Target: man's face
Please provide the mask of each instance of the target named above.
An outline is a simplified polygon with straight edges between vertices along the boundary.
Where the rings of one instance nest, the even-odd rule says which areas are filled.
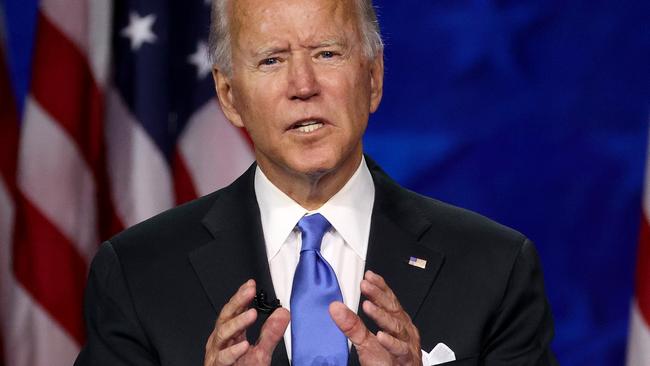
[[[237,126],[246,128],[254,142],[256,158],[263,171],[272,179],[292,179],[297,176],[318,176],[328,173],[352,174],[360,160],[362,151],[361,140],[367,124],[369,114],[376,110],[381,99],[383,76],[383,63],[381,54],[374,60],[368,60],[364,53],[353,0],[235,0],[231,12],[231,25],[233,60],[233,77],[227,78],[216,70],[217,87],[224,112],[230,121]]]

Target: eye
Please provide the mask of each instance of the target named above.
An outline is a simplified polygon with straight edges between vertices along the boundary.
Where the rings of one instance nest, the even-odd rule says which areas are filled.
[[[269,57],[271,58],[266,58],[261,61],[260,64],[262,66],[271,66],[276,64],[279,63],[279,59],[276,57]]]
[[[322,51],[320,54],[321,57],[326,59],[333,58],[335,55],[336,54],[332,51]]]

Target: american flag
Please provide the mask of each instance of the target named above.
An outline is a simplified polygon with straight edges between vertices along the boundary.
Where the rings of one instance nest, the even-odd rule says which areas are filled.
[[[253,159],[250,144],[243,132],[229,125],[219,110],[207,59],[207,37],[209,24],[210,0],[175,1],[41,0],[39,7],[31,84],[20,125],[15,112],[4,106],[12,105],[5,65],[0,64],[0,150],[0,242],[1,328],[6,364],[14,366],[71,365],[84,341],[84,326],[82,316],[83,291],[90,262],[100,242],[114,233],[175,205],[212,191],[228,183],[246,169]]]

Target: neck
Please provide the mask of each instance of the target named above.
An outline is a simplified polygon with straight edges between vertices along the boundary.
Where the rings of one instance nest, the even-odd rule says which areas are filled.
[[[362,157],[360,152],[356,157],[329,171],[315,174],[304,174],[284,171],[280,173],[275,169],[269,169],[268,165],[258,160],[259,167],[266,176],[275,186],[305,209],[311,211],[318,209],[340,190],[348,181],[358,168]]]

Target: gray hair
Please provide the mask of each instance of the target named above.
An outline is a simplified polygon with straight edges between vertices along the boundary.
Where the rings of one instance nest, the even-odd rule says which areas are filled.
[[[232,59],[231,38],[228,11],[229,0],[212,0],[212,6],[211,21],[209,39],[209,55],[211,63],[228,76],[232,76]],[[354,0],[361,19],[360,30],[362,37],[364,52],[369,59],[373,59],[383,50],[384,46],[381,36],[379,24],[372,0]]]

